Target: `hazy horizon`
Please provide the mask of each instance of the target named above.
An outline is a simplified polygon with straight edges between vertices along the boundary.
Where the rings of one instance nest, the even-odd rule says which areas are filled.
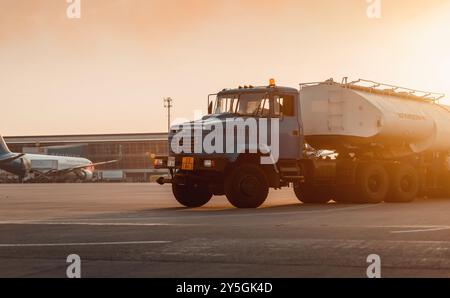
[[[3,112],[0,122],[0,135],[34,135],[165,132],[167,120],[162,98],[168,96],[174,99],[173,118],[194,118],[194,110],[206,111],[206,95],[222,89],[246,84],[265,85],[271,77],[280,85],[297,87],[299,82],[323,80],[333,77],[339,81],[344,75],[352,79],[364,78],[414,88],[450,94],[450,2],[446,0],[382,0],[382,19],[368,19],[366,12],[368,5],[367,0],[345,0],[341,1],[317,0],[256,1],[194,0],[164,1],[130,0],[81,0],[81,19],[68,19],[66,15],[67,0],[45,0],[32,2],[25,0],[0,0],[0,94]]]

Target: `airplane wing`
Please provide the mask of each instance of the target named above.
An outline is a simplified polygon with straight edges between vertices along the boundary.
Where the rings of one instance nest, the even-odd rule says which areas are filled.
[[[26,154],[20,153],[22,154],[7,155],[4,157],[0,157],[0,164],[3,163],[7,163],[15,160],[20,158],[21,157],[25,155]]]
[[[115,163],[119,161],[117,160],[113,160],[109,161],[101,162],[89,164],[77,166],[70,168],[59,170],[53,170],[45,173],[45,175],[54,175],[52,176],[63,174],[67,174],[74,171],[90,167],[108,164]]]
[[[87,168],[89,166],[97,166],[107,164],[116,163],[120,160],[112,160],[108,161],[95,163],[88,165],[87,164]]]

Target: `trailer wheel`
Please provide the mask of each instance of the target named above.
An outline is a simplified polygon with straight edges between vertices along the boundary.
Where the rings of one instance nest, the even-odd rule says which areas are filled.
[[[385,200],[387,202],[410,202],[414,200],[418,195],[419,191],[419,179],[417,171],[409,164],[397,164],[392,166],[389,170],[390,178],[390,186],[388,194]]]
[[[176,183],[176,179],[172,185],[172,191],[177,201],[182,205],[186,207],[193,208],[200,207],[204,205],[210,201],[212,194],[205,183],[190,183],[182,184]]]
[[[225,194],[230,203],[237,208],[257,208],[264,203],[268,195],[269,188],[267,180],[262,170],[257,166],[250,164],[242,164],[231,170],[227,175],[225,181]]]
[[[357,170],[356,183],[354,191],[353,190],[351,201],[357,203],[379,203],[385,200],[387,194],[389,189],[389,178],[387,172],[383,166],[377,163],[363,163],[359,165]]]
[[[294,190],[295,194],[299,201],[308,204],[325,204],[329,202],[331,196],[329,192],[320,187],[315,186],[308,184],[294,183]]]

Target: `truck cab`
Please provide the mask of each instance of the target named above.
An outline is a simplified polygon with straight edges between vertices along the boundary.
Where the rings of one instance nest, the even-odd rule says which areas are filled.
[[[302,179],[299,161],[303,156],[304,141],[299,100],[299,91],[294,88],[276,86],[272,79],[269,85],[260,87],[246,86],[230,89],[226,89],[208,96],[208,114],[198,120],[171,127],[169,138],[170,153],[168,157],[159,157],[154,159],[154,167],[159,168],[169,168],[171,175],[170,179],[162,178],[158,179],[158,184],[171,183],[174,196],[183,205],[189,207],[198,207],[207,203],[213,195],[226,195],[231,204],[239,208],[255,208],[261,205],[267,197],[269,188],[280,188]]]
[[[280,146],[279,159],[297,159],[301,157],[302,151],[300,145],[302,142],[300,135],[301,127],[299,98],[297,89],[286,87],[278,87],[274,83],[266,87],[243,86],[237,89],[225,89],[218,93],[208,97],[209,116],[205,118],[207,119],[212,117],[230,119],[239,117],[248,118],[277,120],[279,124],[279,138],[280,144],[290,144],[290,146]]]

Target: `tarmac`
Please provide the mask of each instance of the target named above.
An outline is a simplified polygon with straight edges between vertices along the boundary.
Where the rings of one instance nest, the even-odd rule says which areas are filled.
[[[182,208],[172,196],[170,186],[146,184],[0,184],[0,277],[66,277],[67,257],[75,253],[81,258],[81,277],[233,277],[246,278],[261,277],[367,277],[368,256],[374,254],[381,258],[381,277],[450,277],[450,199],[419,199],[412,203],[400,204],[384,203],[372,205],[350,205],[331,203],[324,205],[301,205],[290,188],[271,192],[268,201],[259,209],[246,210],[233,208],[224,197],[215,197],[204,207],[192,209]]]

